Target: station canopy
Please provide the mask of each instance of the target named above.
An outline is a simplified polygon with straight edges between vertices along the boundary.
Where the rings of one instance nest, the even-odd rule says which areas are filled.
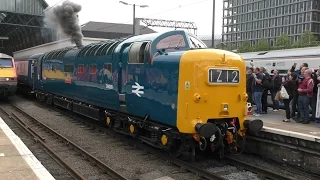
[[[51,29],[44,28],[44,24],[43,20],[44,14],[44,9],[48,7],[48,4],[43,0],[0,0],[0,53],[6,53],[4,54],[12,55],[13,52],[28,48],[42,44],[52,42],[52,40],[54,33]]]

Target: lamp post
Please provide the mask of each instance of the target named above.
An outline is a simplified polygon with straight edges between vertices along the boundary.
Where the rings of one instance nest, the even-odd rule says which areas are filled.
[[[214,48],[214,35],[215,31],[214,33],[215,25],[215,0],[213,0],[213,12],[212,17],[213,15],[212,20],[212,48]]]
[[[125,5],[129,5],[133,6],[133,35],[135,35],[135,7],[137,6],[141,8],[145,8],[150,6],[146,5],[144,5],[130,4],[126,2],[122,1],[120,1],[118,2]]]

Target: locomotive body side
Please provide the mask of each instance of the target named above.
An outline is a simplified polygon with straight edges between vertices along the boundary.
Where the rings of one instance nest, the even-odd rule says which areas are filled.
[[[226,144],[231,149],[237,146],[236,137],[239,133],[243,137],[248,129],[258,130],[262,128],[261,121],[246,121],[247,106],[246,102],[245,63],[239,55],[227,51],[211,49],[201,49],[206,47],[201,41],[182,30],[136,36],[123,40],[114,40],[88,45],[81,48],[67,48],[46,53],[37,63],[40,68],[37,72],[40,77],[37,82],[37,99],[53,104],[102,122],[110,128],[118,132],[136,137],[153,146],[170,150],[174,149],[182,152],[192,150],[193,156],[196,148],[203,151],[210,148],[214,152],[219,146],[222,153]]]

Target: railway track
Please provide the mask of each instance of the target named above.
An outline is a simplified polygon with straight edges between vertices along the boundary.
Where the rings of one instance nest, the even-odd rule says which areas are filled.
[[[128,180],[125,177],[111,168],[106,164],[102,162],[70,140],[65,137],[24,111],[16,105],[12,104],[11,113],[2,108],[0,110],[16,123],[23,131],[29,135],[44,148],[47,152],[57,163],[68,171],[71,176],[75,179],[111,179]],[[83,158],[79,158],[80,154]],[[96,166],[97,167],[101,170],[97,170]]]
[[[75,116],[70,114],[70,112],[63,110],[57,107],[56,110],[67,116],[72,117],[72,119],[85,125],[89,128],[98,129],[98,131],[106,133],[114,137],[117,137],[137,147],[138,148],[160,157],[169,161],[173,164],[181,168],[189,171],[194,173],[203,178],[208,179],[226,180],[228,178],[222,177],[224,176],[217,173],[213,173],[209,171],[187,162],[174,157],[166,153],[142,143],[141,143],[135,139],[124,137],[120,135],[113,131],[109,130],[97,123],[89,121],[80,117],[80,115],[75,118]],[[278,174],[269,170],[255,166],[243,161],[241,161],[231,156],[225,156],[223,163],[238,167],[241,169],[249,171],[268,179],[279,180],[288,180],[293,179],[286,176]]]
[[[219,172],[214,172],[210,171],[207,167],[201,167],[196,164],[188,162],[182,160],[169,155],[168,154],[141,143],[135,139],[130,138],[120,135],[113,131],[108,129],[93,121],[93,122],[89,121],[81,116],[79,116],[59,108],[54,108],[55,111],[57,111],[63,115],[69,117],[68,120],[76,124],[81,126],[85,125],[87,128],[85,129],[96,129],[97,132],[104,133],[110,135],[109,137],[115,137],[123,141],[128,142],[128,144],[133,146],[141,150],[145,151],[169,162],[177,167],[189,172],[195,174],[202,179],[228,179],[228,176],[226,176],[226,173],[237,173],[233,171],[227,172],[225,171],[221,173]],[[264,178],[271,179],[292,179],[287,177],[259,167],[253,166],[245,162],[240,161],[236,159],[232,156],[226,156],[225,160],[220,164],[231,165],[237,167],[241,170],[247,170],[248,172],[252,172]],[[31,119],[36,119],[26,113],[19,107],[14,107],[19,113],[26,114]],[[41,140],[42,139],[38,136],[33,133],[33,137],[34,136]],[[43,109],[44,104],[37,102]],[[52,107],[45,106],[48,108],[52,109]],[[46,142],[46,139],[42,140]],[[43,124],[42,126],[47,126]],[[65,140],[62,141],[66,142]]]

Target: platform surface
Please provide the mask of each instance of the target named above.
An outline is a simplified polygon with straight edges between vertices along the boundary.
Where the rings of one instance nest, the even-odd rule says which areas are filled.
[[[274,112],[270,109],[269,108],[268,113],[269,114],[264,114],[260,117],[249,116],[250,119],[260,119],[262,120],[264,124],[263,131],[278,134],[297,138],[302,139],[313,141],[320,142],[320,124],[315,122],[311,122],[308,124],[295,123],[297,122],[293,120],[290,121],[292,122],[284,122],[281,120],[285,119],[285,110],[280,109],[278,112]]]
[[[10,180],[35,180],[39,179],[48,180],[53,180],[53,177],[47,170],[37,159],[21,140],[6,124],[0,116],[0,175],[1,179]]]

